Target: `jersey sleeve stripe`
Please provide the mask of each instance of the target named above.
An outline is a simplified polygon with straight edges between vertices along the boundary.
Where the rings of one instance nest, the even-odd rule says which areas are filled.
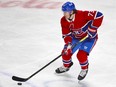
[[[62,38],[64,38],[71,35],[71,32],[67,34],[63,34]]]
[[[87,29],[92,32],[96,32],[98,30],[89,28]]]

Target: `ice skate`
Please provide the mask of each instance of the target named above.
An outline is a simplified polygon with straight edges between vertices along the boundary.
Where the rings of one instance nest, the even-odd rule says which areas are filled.
[[[62,66],[56,69],[55,72],[59,74],[59,73],[63,73],[69,71],[70,67],[74,64],[73,63],[72,61],[69,67],[66,67]]]
[[[78,77],[78,80],[83,80],[86,76],[88,72],[88,69],[82,69]]]

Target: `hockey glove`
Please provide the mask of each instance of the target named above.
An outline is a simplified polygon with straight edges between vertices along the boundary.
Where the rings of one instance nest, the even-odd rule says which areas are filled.
[[[65,43],[64,48],[62,52],[63,53],[66,55],[73,53],[72,52],[72,44],[70,43],[67,44],[66,45]]]

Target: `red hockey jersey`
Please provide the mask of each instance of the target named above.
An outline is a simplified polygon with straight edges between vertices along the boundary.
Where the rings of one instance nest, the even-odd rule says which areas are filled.
[[[75,15],[73,20],[71,21],[68,20],[63,16],[61,19],[62,35],[64,39],[65,43],[72,42],[72,36],[73,36],[78,39],[80,39],[84,37],[88,34],[90,38],[95,38],[97,35],[97,30],[100,26],[102,22],[103,18],[103,14],[101,12],[97,11],[83,11],[77,10],[76,14]]]

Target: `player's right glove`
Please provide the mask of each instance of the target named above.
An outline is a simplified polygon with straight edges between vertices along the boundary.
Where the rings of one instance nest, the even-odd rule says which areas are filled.
[[[67,55],[72,53],[72,44],[70,43],[68,43],[64,45],[64,50],[63,48],[62,54],[63,54]]]

